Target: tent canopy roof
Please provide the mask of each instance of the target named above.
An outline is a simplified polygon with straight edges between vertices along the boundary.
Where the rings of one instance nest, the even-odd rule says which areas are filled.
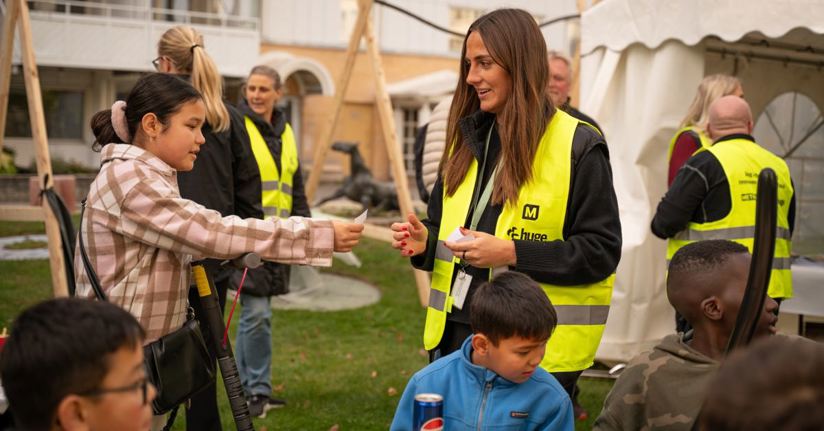
[[[733,0],[605,0],[586,11],[582,17],[582,28],[587,29],[582,34],[582,54],[586,54],[601,46],[614,51],[621,51],[633,44],[640,43],[652,49],[669,40],[677,40],[689,46],[698,45],[704,38],[714,36],[728,42],[734,42],[749,34],[760,34],[769,38],[778,39],[795,28],[804,28],[815,34],[824,34],[824,2],[817,0],[749,0],[745,2]],[[816,46],[811,43],[802,46]]]
[[[452,93],[455,89],[458,79],[458,74],[452,70],[440,70],[433,72],[421,75],[408,79],[392,83],[387,85],[387,92],[392,97],[421,97],[426,98],[441,97]]]

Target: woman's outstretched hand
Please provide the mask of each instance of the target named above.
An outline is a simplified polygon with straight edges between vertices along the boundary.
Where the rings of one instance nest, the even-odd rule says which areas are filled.
[[[403,256],[411,257],[423,253],[426,249],[428,234],[428,230],[420,221],[413,212],[407,215],[407,222],[399,223],[394,223],[390,226],[393,238],[392,247],[400,250]]]
[[[465,235],[472,235],[474,239],[457,242],[445,242],[445,246],[451,250],[455,256],[472,266],[478,268],[493,268],[506,265],[513,266],[516,264],[516,255],[514,242],[510,240],[504,240],[484,232],[474,231],[465,228],[461,228],[461,233]]]
[[[363,224],[338,221],[333,221],[334,235],[334,252],[347,252],[352,250],[358,243],[364,228]]]

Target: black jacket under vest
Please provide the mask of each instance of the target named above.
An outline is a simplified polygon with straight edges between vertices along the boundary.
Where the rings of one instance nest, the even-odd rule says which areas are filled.
[[[265,262],[263,266],[257,269],[249,271],[241,292],[254,296],[271,296],[284,294],[288,292],[289,276],[289,266],[272,262]],[[278,108],[274,111],[272,121],[268,122],[263,119],[250,108],[244,99],[238,105],[238,109],[242,115],[250,118],[257,128],[265,142],[274,160],[277,170],[281,172],[282,140],[281,136],[285,129],[286,123],[285,115]],[[300,166],[294,174],[292,190],[292,216],[312,217],[305,191]],[[232,279],[239,283],[239,274],[235,274]],[[262,194],[258,194],[258,203],[260,203]],[[256,163],[253,154],[252,161]]]
[[[590,284],[605,279],[614,272],[620,259],[622,238],[617,202],[612,181],[612,174],[606,142],[598,133],[588,126],[579,124],[574,134],[570,161],[572,165],[566,216],[563,228],[563,241],[544,242],[524,240],[514,240],[518,265],[510,269],[525,273],[538,282],[560,285]],[[440,175],[434,185],[428,207],[428,219],[423,221],[429,231],[429,242],[426,253],[414,257],[410,260],[416,268],[431,271],[434,263],[434,248],[437,241],[442,212],[442,199],[434,199],[443,195],[443,183]],[[469,145],[478,163],[482,163],[486,136],[495,119],[493,114],[480,111],[459,121],[465,145]],[[477,286],[488,277],[489,269],[469,266],[466,272],[473,277],[463,309],[453,308],[447,319],[469,324],[470,303]],[[494,235],[498,218],[502,212],[503,206],[490,204],[483,211],[476,230]],[[501,143],[496,131],[490,141],[483,180],[476,183],[476,188],[486,184],[499,157]],[[463,226],[469,226],[471,212]]]

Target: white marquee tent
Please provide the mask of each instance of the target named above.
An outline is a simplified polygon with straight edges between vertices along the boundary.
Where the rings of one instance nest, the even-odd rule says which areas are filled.
[[[824,192],[817,190],[824,181],[824,121],[819,113],[824,111],[824,0],[604,0],[585,12],[582,18],[581,109],[598,120],[608,139],[621,214],[624,244],[610,315],[598,357],[607,361],[625,361],[673,330],[673,313],[664,293],[665,242],[654,237],[648,228],[656,206],[666,190],[666,148],[704,76],[715,73],[731,74],[740,78],[757,122],[755,139],[789,161],[796,186],[799,213],[794,236],[796,252],[800,243],[822,244],[824,229],[819,214],[824,213]]]

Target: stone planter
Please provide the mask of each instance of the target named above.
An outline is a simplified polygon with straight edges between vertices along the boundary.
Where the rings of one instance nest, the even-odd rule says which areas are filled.
[[[76,180],[74,175],[54,175],[53,180],[53,188],[62,200],[69,212],[73,212],[77,209],[76,202]],[[29,179],[29,204],[33,206],[40,206],[42,199],[40,186],[40,182],[37,177],[31,176]]]
[[[28,174],[17,174],[13,175],[0,175],[0,204],[22,204],[39,205],[39,183],[34,175]],[[60,196],[65,202],[69,197],[75,204],[69,209],[75,212],[78,208],[76,203],[83,199],[88,193],[89,186],[95,177],[95,174],[77,174],[68,176],[73,178],[73,186],[60,185],[62,181],[55,181],[55,188]],[[66,189],[66,187],[73,187],[73,191]],[[61,176],[57,174],[56,178]]]

